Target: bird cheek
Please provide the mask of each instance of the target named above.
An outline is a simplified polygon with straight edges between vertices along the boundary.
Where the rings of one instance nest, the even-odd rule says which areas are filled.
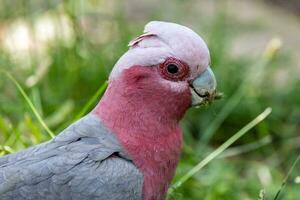
[[[133,66],[128,69],[124,70],[123,75],[124,80],[129,84],[136,84],[144,80],[145,80],[150,77],[148,69],[145,67],[137,66]]]
[[[189,90],[189,86],[187,82],[183,81],[173,82],[175,81],[169,81],[165,79],[160,79],[161,85],[169,90],[171,90],[173,92],[177,93],[181,93],[185,91]]]

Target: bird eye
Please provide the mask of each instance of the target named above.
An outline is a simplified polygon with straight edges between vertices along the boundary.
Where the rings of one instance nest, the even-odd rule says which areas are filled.
[[[167,67],[167,71],[172,74],[176,74],[179,70],[177,65],[173,64],[168,64]]]
[[[185,79],[189,74],[189,68],[187,64],[186,63],[175,58],[170,57],[165,60],[165,62],[161,63],[159,66],[159,71],[163,78],[174,81],[181,81]]]

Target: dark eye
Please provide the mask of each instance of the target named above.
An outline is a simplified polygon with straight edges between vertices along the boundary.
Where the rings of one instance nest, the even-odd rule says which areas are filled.
[[[188,77],[189,73],[189,69],[188,65],[184,62],[176,58],[170,57],[165,60],[165,62],[161,63],[158,68],[160,73],[163,78],[174,81],[182,81]]]
[[[172,74],[176,74],[179,70],[177,65],[173,64],[168,64],[167,67],[167,71]]]

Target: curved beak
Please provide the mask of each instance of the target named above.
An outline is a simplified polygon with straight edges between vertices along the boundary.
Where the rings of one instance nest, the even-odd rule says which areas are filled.
[[[215,76],[210,67],[208,67],[205,71],[196,78],[190,83],[190,88],[192,96],[192,105],[201,105],[209,103],[213,101],[216,97],[216,90],[217,84]]]

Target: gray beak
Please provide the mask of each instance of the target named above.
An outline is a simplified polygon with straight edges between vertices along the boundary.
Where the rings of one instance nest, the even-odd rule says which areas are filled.
[[[192,96],[192,105],[201,105],[209,103],[216,98],[216,91],[217,83],[214,74],[209,66],[206,70],[190,83],[190,87]]]

